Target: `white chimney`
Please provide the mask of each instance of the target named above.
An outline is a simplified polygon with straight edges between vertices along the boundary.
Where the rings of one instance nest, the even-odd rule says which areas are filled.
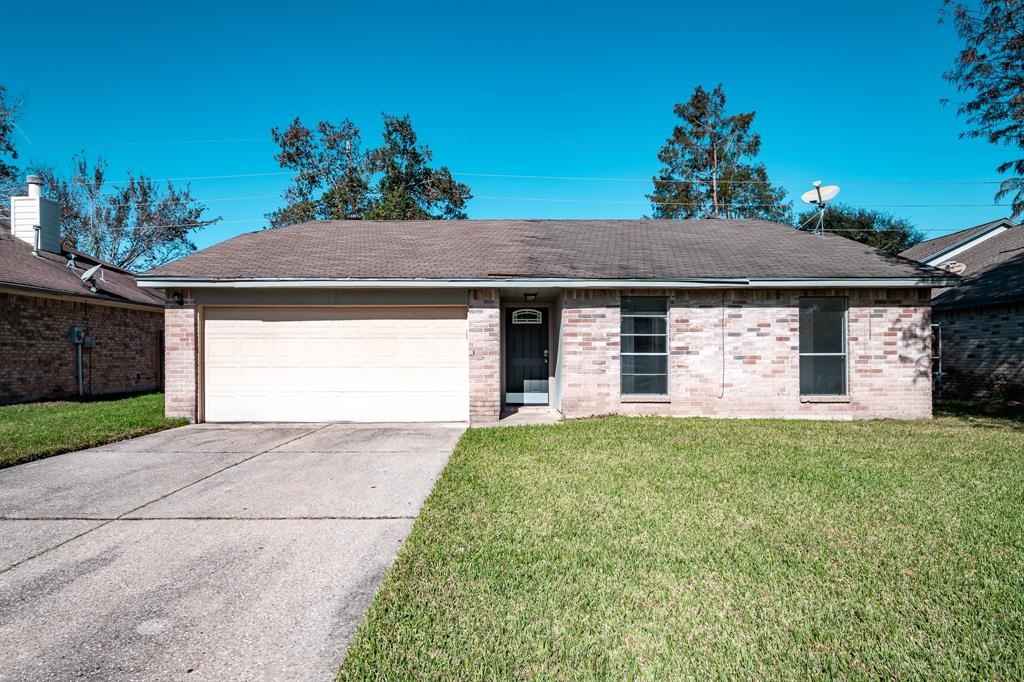
[[[41,196],[42,180],[39,176],[31,175],[26,178],[28,185],[28,196],[15,196],[11,198],[11,231],[13,236],[26,242],[36,250],[61,254],[58,204],[54,201]]]

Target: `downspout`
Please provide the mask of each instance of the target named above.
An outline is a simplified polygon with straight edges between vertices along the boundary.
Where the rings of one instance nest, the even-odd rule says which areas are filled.
[[[75,344],[77,353],[77,390],[79,399],[84,398],[83,375],[83,359],[82,348],[83,344],[80,342]]]

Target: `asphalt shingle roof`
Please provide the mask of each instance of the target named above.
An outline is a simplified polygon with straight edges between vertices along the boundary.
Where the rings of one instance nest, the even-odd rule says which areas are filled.
[[[933,291],[933,305],[935,309],[968,307],[972,306],[1007,303],[1024,300],[1024,227],[1017,226],[983,241],[975,246],[956,255],[953,259],[967,267],[962,275],[963,280],[957,287]]]
[[[102,262],[78,251],[64,249],[64,255],[42,251],[37,255],[33,255],[31,246],[9,234],[0,233],[0,287],[6,286],[85,298],[98,301],[113,301],[163,307],[164,297],[157,291],[139,288],[131,272],[103,263],[103,281],[96,280],[97,292],[93,293],[88,285],[81,280],[80,275],[86,269]],[[67,267],[68,256],[71,252],[75,255],[77,270],[73,271]]]
[[[1004,218],[965,229],[939,237],[921,242],[900,253],[901,256],[914,260],[923,261],[945,249],[985,231],[994,226],[1008,221]]]
[[[948,277],[946,272],[833,235],[814,235],[779,224],[754,220],[467,220],[463,221],[334,221],[302,223],[285,228],[246,233],[145,273],[143,277],[217,279],[459,279],[556,278],[577,279],[804,278],[901,278]]]

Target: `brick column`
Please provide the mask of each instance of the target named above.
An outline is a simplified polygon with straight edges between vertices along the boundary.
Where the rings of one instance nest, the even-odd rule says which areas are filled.
[[[469,292],[468,309],[469,372],[470,418],[472,422],[493,422],[498,420],[501,406],[501,340],[500,295],[498,289],[476,289]]]
[[[165,413],[167,417],[184,417],[194,423],[197,419],[197,313],[192,290],[168,290],[165,312]],[[183,300],[182,304],[176,304],[173,299],[175,294],[180,294]]]
[[[562,331],[561,351],[562,361],[562,414],[569,418],[624,412],[620,403],[620,292],[609,290],[567,290],[563,292],[561,317]]]

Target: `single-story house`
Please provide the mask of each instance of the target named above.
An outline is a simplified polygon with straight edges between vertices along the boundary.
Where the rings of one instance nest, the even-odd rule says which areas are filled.
[[[11,214],[0,229],[0,404],[69,397],[83,397],[154,390],[162,387],[163,361],[163,297],[161,291],[139,288],[132,273],[61,245],[57,204],[41,196],[40,179],[29,175],[28,195],[11,198]]]
[[[244,234],[138,276],[140,287],[166,290],[166,406],[168,414],[200,421],[495,421],[506,411],[541,405],[568,418],[613,413],[747,417],[871,418],[925,418],[931,415],[930,289],[955,283],[955,275],[835,236],[808,234],[783,225],[753,220],[493,220],[385,222],[369,221],[314,222]]]
[[[957,287],[933,289],[933,322],[936,326],[935,340],[937,385],[943,395],[962,398],[1024,401],[1024,228],[1008,219],[1000,219],[915,245],[900,255],[961,275],[963,280]]]

